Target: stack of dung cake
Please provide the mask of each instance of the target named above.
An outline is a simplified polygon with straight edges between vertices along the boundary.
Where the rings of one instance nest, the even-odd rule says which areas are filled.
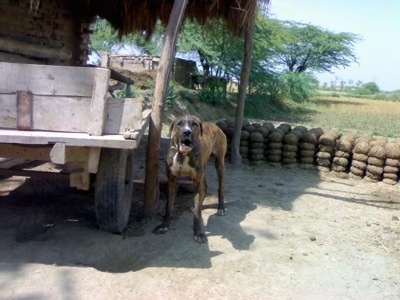
[[[250,161],[254,164],[259,164],[263,162],[264,160],[264,138],[263,134],[257,131],[255,131],[250,134],[249,139],[250,144],[249,149],[249,157]]]
[[[307,128],[303,126],[298,126],[288,133],[284,135],[283,139],[282,154],[282,162],[284,166],[289,167],[293,167],[297,166],[299,147],[298,149],[299,142],[302,137],[302,136],[307,130]]]
[[[318,141],[319,142],[318,149],[316,156],[317,170],[326,172],[330,170],[334,152],[336,140],[340,137],[340,132],[336,129],[329,129],[323,133],[320,137]]]
[[[386,144],[385,148],[386,152],[386,158],[383,173],[383,182],[390,184],[395,184],[398,182],[399,178],[398,178],[400,162],[400,141],[394,141]]]
[[[355,132],[350,132],[343,135],[337,140],[335,148],[334,156],[331,168],[337,177],[343,178],[347,178],[349,177],[348,173],[350,166],[352,150],[355,142],[356,136]]]
[[[304,133],[301,138],[299,146],[300,150],[299,154],[300,168],[307,169],[311,169],[315,168],[315,154],[317,153],[319,137],[323,134],[323,130],[320,128],[313,128]]]
[[[386,149],[385,149],[387,142],[386,138],[379,137],[370,142],[370,148],[368,154],[367,166],[366,171],[366,177],[364,177],[373,181],[380,181],[382,178],[383,170],[386,158]]]
[[[369,145],[372,140],[372,137],[368,135],[364,135],[360,137],[358,137],[355,141],[354,146],[352,152],[352,158],[350,170],[350,174],[349,175],[355,178],[363,178],[365,175],[367,164],[369,148],[370,146]]]

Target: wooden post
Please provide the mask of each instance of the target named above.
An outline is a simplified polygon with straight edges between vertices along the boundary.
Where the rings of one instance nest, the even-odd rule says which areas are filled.
[[[160,59],[159,67],[157,73],[153,103],[149,123],[149,132],[146,153],[145,189],[144,210],[144,216],[150,216],[153,212],[154,207],[157,202],[159,195],[159,184],[158,180],[159,160],[160,143],[162,126],[162,119],[169,82],[169,78],[173,63],[175,50],[176,41],[187,4],[188,0],[175,0],[168,23],[165,34],[164,43]]]
[[[245,100],[246,98],[247,90],[249,79],[251,65],[251,61],[253,42],[253,37],[255,24],[255,20],[257,16],[256,11],[256,2],[251,8],[249,8],[248,14],[250,15],[249,22],[246,27],[245,31],[244,50],[244,55],[242,67],[240,77],[240,82],[238,92],[237,105],[236,109],[235,124],[235,129],[231,145],[231,163],[234,165],[241,165],[242,161],[242,158],[239,151],[240,145],[240,139],[244,115]]]

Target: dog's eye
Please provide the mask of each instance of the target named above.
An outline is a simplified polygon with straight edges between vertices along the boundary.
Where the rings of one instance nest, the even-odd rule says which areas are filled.
[[[195,122],[192,122],[192,126],[196,127],[197,126],[199,125]]]
[[[182,124],[182,121],[178,121],[177,124],[179,126],[183,125]]]

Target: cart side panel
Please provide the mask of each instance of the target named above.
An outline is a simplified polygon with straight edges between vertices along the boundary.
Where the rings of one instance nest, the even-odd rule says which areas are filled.
[[[143,96],[138,98],[107,98],[106,116],[104,134],[124,134],[125,131],[134,129],[135,130],[141,130],[143,126],[143,117],[142,113],[144,104],[144,100]]]
[[[100,68],[78,67],[55,66],[24,64],[0,62],[0,73],[2,81],[0,85],[0,93],[14,93],[19,90],[28,90],[37,95],[70,96],[75,96],[92,97],[94,82],[94,73]]]
[[[29,130],[35,130],[88,133],[92,135],[102,135],[104,130],[109,76],[109,69],[80,67],[50,66],[8,63],[0,63],[0,77],[5,79],[0,82],[0,128],[9,129],[18,129],[17,123],[22,113],[18,108],[17,97],[18,91],[29,91],[32,95],[30,104],[32,108],[30,115],[31,121]]]

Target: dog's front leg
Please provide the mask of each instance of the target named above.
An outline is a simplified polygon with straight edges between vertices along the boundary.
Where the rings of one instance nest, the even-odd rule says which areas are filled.
[[[206,183],[204,173],[203,171],[202,174],[194,182],[195,187],[194,208],[194,223],[193,227],[194,233],[194,238],[196,242],[203,243],[207,243],[207,237],[204,230],[202,215],[202,207],[206,194]]]
[[[158,234],[161,233],[165,233],[168,231],[171,219],[172,211],[175,199],[177,177],[171,174],[168,179],[168,190],[167,201],[166,205],[164,218],[162,223],[160,225],[156,226],[153,232]]]

